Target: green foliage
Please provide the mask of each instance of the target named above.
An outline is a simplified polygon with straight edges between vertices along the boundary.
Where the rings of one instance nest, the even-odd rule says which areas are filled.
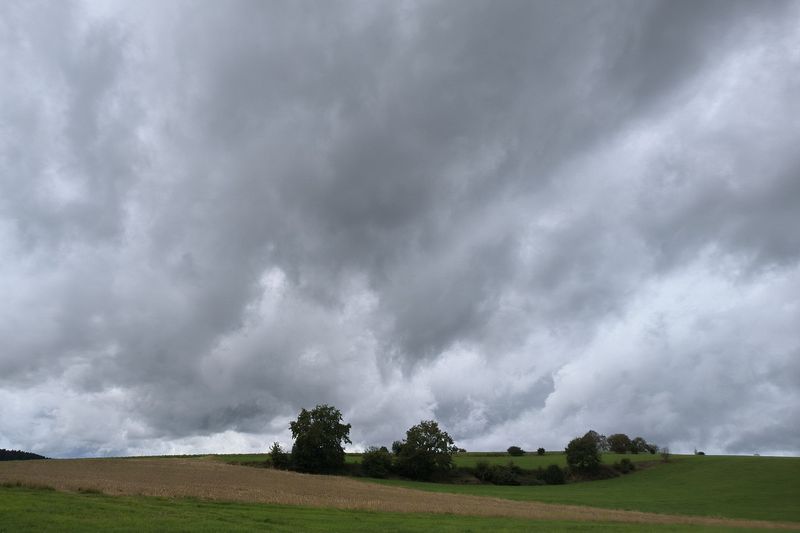
[[[636,469],[635,465],[631,460],[627,458],[623,458],[620,462],[614,464],[613,467],[615,470],[623,474],[626,474],[635,470]]]
[[[543,473],[542,478],[548,485],[563,485],[566,481],[566,477],[564,472],[562,468],[555,464],[551,464],[545,469]]]
[[[649,453],[650,446],[643,437],[635,437],[631,442],[631,446],[630,451],[635,454],[638,453]]]
[[[507,453],[512,456],[523,456],[525,453],[523,449],[521,447],[517,446],[511,446],[507,449]]]
[[[569,443],[565,450],[567,463],[571,470],[579,474],[589,474],[597,471],[601,461],[596,439],[591,435],[587,434],[582,437],[574,439]]]
[[[583,436],[587,437],[591,437],[595,441],[598,451],[603,452],[609,451],[609,444],[606,436],[598,433],[594,430],[590,430]]]
[[[618,433],[611,435],[607,438],[609,448],[612,452],[617,453],[623,454],[629,452],[631,449],[632,443],[630,439],[627,435]]]
[[[505,464],[490,464],[484,461],[477,464],[474,470],[475,476],[481,481],[498,485],[520,485],[519,476],[521,470],[512,462]]]
[[[379,448],[375,447],[370,447],[362,454],[361,463],[362,472],[368,477],[379,478],[384,478],[388,476],[392,468],[392,457],[388,450],[384,447]]]
[[[432,420],[423,421],[409,429],[397,455],[397,468],[401,474],[412,479],[426,480],[435,474],[445,472],[453,468],[452,457],[457,450],[451,437],[445,432],[439,429],[438,423]]]
[[[537,449],[537,455],[542,456],[546,455],[545,454],[545,449],[542,447],[541,447]]]
[[[342,413],[333,406],[323,405],[318,405],[311,411],[302,409],[296,421],[290,423],[290,430],[295,441],[291,454],[292,465],[299,471],[315,473],[329,473],[337,471],[343,467],[345,460],[343,443],[351,443],[349,438],[350,424],[342,424]]]
[[[283,450],[281,446],[278,442],[274,442],[270,448],[269,455],[270,461],[273,467],[277,469],[287,469],[290,467],[291,459],[290,454]]]

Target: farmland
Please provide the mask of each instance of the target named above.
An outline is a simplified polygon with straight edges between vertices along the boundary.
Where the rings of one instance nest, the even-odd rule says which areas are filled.
[[[793,524],[800,528],[797,506],[800,458],[684,457],[619,478],[560,486],[502,487],[487,485],[451,485],[389,480],[380,483],[336,476],[319,476],[231,465],[207,456],[203,458],[149,458],[29,461],[0,463],[0,495],[1,530],[96,529],[101,528],[177,530],[242,530],[265,527],[278,531],[305,530],[371,530],[420,531],[433,528],[444,531],[530,530],[533,523],[545,530],[641,530],[643,523],[652,531],[715,530],[734,527],[755,528]],[[30,487],[54,487],[58,492]],[[507,461],[509,457],[498,455],[495,460]]]
[[[381,483],[424,490],[522,500],[581,505],[652,512],[774,520],[800,521],[800,458],[781,457],[678,456],[667,464],[661,464],[623,477],[606,480],[547,487],[505,487],[489,485],[452,485],[390,480]]]

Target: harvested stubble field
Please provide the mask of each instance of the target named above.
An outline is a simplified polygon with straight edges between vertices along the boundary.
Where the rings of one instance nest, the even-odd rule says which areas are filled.
[[[367,483],[335,476],[321,476],[229,465],[212,460],[196,459],[84,459],[8,462],[0,464],[0,484],[19,483],[37,486],[46,486],[65,491],[98,491],[111,495],[138,495],[177,498],[189,497],[202,499],[406,513],[442,513],[471,516],[497,516],[544,520],[558,520],[652,524],[677,524],[731,527],[764,528],[796,528],[798,524],[682,516],[508,500],[475,496],[434,493]]]

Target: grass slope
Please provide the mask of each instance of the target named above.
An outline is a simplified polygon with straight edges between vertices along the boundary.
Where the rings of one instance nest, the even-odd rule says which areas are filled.
[[[264,530],[279,532],[301,531],[350,532],[384,531],[388,532],[457,531],[487,532],[546,531],[642,531],[642,524],[601,523],[558,521],[536,521],[508,518],[485,518],[436,514],[388,513],[311,508],[307,507],[203,501],[188,499],[169,499],[150,497],[112,496],[58,492],[50,490],[0,486],[0,532],[97,531],[241,531]],[[727,531],[723,528],[692,526],[647,524],[646,529],[653,532]]]
[[[672,463],[659,465],[625,476],[608,480],[570,484],[559,486],[536,486],[508,487],[488,485],[466,485],[436,484],[395,480],[371,481],[423,490],[497,497],[507,499],[583,505],[608,508],[662,513],[800,522],[800,458],[779,457],[685,456],[674,459]]]

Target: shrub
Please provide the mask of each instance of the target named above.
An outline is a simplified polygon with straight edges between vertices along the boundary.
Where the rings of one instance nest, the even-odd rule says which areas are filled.
[[[379,448],[373,447],[369,447],[363,454],[361,464],[362,471],[366,476],[376,478],[386,478],[391,471],[392,467],[392,457],[388,450],[384,447]]]
[[[627,458],[623,458],[620,462],[614,464],[613,467],[614,469],[623,474],[626,474],[630,472],[635,470],[635,464],[631,460]]]
[[[517,446],[511,446],[507,449],[507,453],[512,456],[520,456],[524,455],[524,451],[521,447]]]
[[[697,455],[704,456],[705,454],[706,453],[702,451],[698,451],[697,454]]]
[[[542,477],[545,483],[549,485],[553,485],[564,484],[566,479],[565,474],[562,468],[554,464],[550,464],[544,471]]]
[[[490,465],[488,462],[482,461],[477,463],[473,472],[476,478],[483,482],[490,483],[497,485],[520,485],[518,476],[522,470],[511,462],[506,465],[494,464]]]
[[[665,446],[661,448],[661,456],[663,461],[665,462],[669,462],[670,458],[670,452],[669,448]]]
[[[490,464],[485,461],[478,461],[474,469],[474,474],[477,479],[483,482],[490,482]]]
[[[545,455],[545,449],[542,447],[541,447],[537,449],[537,453],[540,457],[541,456]]]
[[[274,442],[271,447],[269,453],[271,463],[274,469],[288,469],[291,463],[290,454],[282,449],[282,448],[278,442]]]

